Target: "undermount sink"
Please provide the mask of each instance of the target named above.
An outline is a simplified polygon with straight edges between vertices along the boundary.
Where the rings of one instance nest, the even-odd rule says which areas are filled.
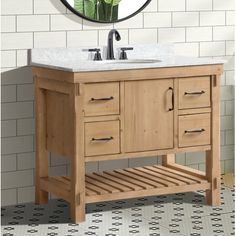
[[[156,59],[130,59],[126,60],[110,60],[100,61],[96,61],[102,64],[142,64],[155,63],[159,63],[163,61]]]

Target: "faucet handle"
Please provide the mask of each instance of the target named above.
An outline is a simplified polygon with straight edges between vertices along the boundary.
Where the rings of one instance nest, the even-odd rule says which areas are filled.
[[[101,61],[102,59],[100,51],[102,51],[98,48],[94,48],[92,49],[88,49],[89,52],[95,52],[94,59],[92,60],[97,61]]]
[[[124,60],[128,59],[127,56],[127,55],[126,51],[131,50],[133,50],[133,47],[124,47],[120,48],[121,51],[120,56],[120,60]]]

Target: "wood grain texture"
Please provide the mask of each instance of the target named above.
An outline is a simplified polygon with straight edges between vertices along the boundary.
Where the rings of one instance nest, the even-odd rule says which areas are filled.
[[[51,91],[46,90],[46,107],[47,113],[46,117],[47,125],[47,150],[63,156],[69,158],[71,158],[73,146],[72,145],[71,135],[73,131],[72,118],[69,114],[72,112],[70,108],[70,99],[69,95]]]
[[[163,79],[183,77],[214,75],[217,74],[219,75],[223,73],[223,67],[222,63],[217,65],[210,65],[192,66],[182,67],[160,68],[134,69],[126,70],[99,71],[78,72],[74,73],[65,71],[40,67],[33,67],[33,74],[42,77],[49,79],[71,83],[81,83],[102,82],[123,81],[136,80],[159,79],[163,78]]]
[[[102,155],[120,153],[120,122],[116,120],[116,121],[94,122],[89,123],[85,123],[85,156],[91,156]],[[99,139],[103,139],[105,138],[111,138],[111,140],[105,141],[101,140],[100,142]],[[95,139],[97,140],[92,140]]]
[[[211,145],[200,145],[202,146],[197,146],[178,148],[166,149],[160,150],[148,151],[144,151],[128,153],[124,153],[107,155],[102,155],[87,157],[85,157],[85,161],[87,162],[98,161],[113,160],[120,159],[118,160],[125,159],[130,158],[130,159],[134,158],[149,157],[161,156],[162,155],[177,153],[191,152],[200,151],[206,151],[211,149]]]
[[[43,68],[33,68],[33,74],[37,77],[35,85],[36,103],[36,203],[46,203],[48,199],[48,192],[52,192],[70,203],[72,221],[78,223],[85,220],[85,204],[90,203],[121,199],[200,190],[207,190],[206,198],[208,204],[216,205],[220,204],[220,160],[219,156],[220,138],[220,112],[219,108],[220,98],[219,92],[220,82],[219,76],[222,72],[224,65],[207,65],[201,66],[181,67],[89,72],[81,72],[75,73]],[[162,155],[163,161],[163,166],[152,166],[129,168],[85,174],[85,162],[154,156]],[[206,151],[206,173],[182,166],[175,163],[175,154],[183,152],[194,152],[195,151]],[[69,157],[71,162],[70,177],[60,176],[48,177],[48,151]],[[183,96],[183,92],[194,92],[198,90],[205,90],[201,96]],[[186,134],[184,130],[191,130],[204,128],[203,134]],[[91,102],[91,98],[99,99],[113,97],[112,99]],[[90,140],[113,137],[111,140]]]
[[[211,101],[212,105],[211,128],[211,137],[212,149],[206,152],[206,163],[207,177],[209,182],[211,182],[211,189],[206,191],[206,199],[208,204],[213,205],[220,205],[221,200],[220,199],[220,180],[221,182],[220,175],[220,121],[220,77],[218,76],[212,76],[211,79]]]
[[[40,78],[35,78],[35,101],[36,123],[36,159],[35,166],[36,164],[35,170],[36,174],[35,193],[35,200],[36,204],[44,204],[48,202],[48,192],[42,189],[41,186],[40,178],[44,177],[48,177],[48,153],[46,147],[46,103],[45,90],[42,89],[38,86]]]
[[[209,107],[210,105],[210,76],[206,76],[208,77],[201,77],[183,78],[179,78],[179,93],[178,99],[179,97],[178,105],[179,103],[179,109],[196,108]],[[203,94],[191,94],[198,92],[203,92]]]
[[[211,143],[211,122],[210,117],[211,117],[210,113],[207,113],[203,114],[185,115],[179,116],[179,132],[178,130],[179,138],[179,147],[195,146],[200,145],[207,145]],[[200,129],[204,130],[202,132],[190,133],[187,132],[191,132],[195,130],[202,130]]]
[[[118,114],[120,113],[119,106],[120,97],[119,90],[119,83],[117,82],[113,82],[109,83],[96,83],[86,84],[84,88],[85,90],[84,106],[85,116],[94,116],[113,115]],[[100,99],[102,98],[113,98],[110,100],[91,100],[94,99]]]
[[[223,71],[223,65],[204,65],[202,66],[193,66],[183,67],[161,68],[153,68],[141,69],[121,70],[103,71],[87,72],[83,72],[75,73],[74,79],[74,83],[80,83],[101,82],[122,81],[137,80],[160,79],[165,79],[183,77],[199,76],[203,76],[215,74],[221,74]],[[112,77],[111,75],[112,72]]]
[[[211,113],[211,107],[207,108],[196,108],[190,109],[178,110],[178,114],[181,115],[185,115],[198,114],[207,113]]]
[[[173,107],[172,100],[172,90],[168,89],[171,87],[173,90],[173,79],[167,80],[154,80],[125,82],[125,151],[128,152],[145,151],[159,149],[164,149],[173,148],[173,110],[168,110]]]
[[[70,95],[70,107],[71,111],[69,115],[71,116],[73,129],[71,135],[72,144],[73,150],[72,148],[71,165],[71,192],[70,211],[72,220],[77,223],[85,221],[85,173],[84,149],[84,114],[83,109],[84,89],[82,84],[80,87],[80,93],[78,94],[77,90],[77,86],[75,85],[73,90]]]

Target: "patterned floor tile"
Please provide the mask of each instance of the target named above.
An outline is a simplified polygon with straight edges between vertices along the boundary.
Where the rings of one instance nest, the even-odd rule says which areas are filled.
[[[175,231],[184,235],[195,236],[209,236],[207,235],[216,236],[228,236],[235,235],[234,232],[234,214],[233,212],[231,213],[221,214],[209,216],[200,216],[196,217],[184,218],[183,222],[172,222],[173,218],[168,222],[165,223],[165,227],[169,227],[170,231]]]
[[[222,186],[221,196],[222,205],[218,207],[213,207],[205,205],[205,199],[203,190],[197,193],[182,193],[170,195],[157,196],[115,201],[86,205],[86,222],[79,224],[75,224],[71,223],[69,212],[69,206],[64,200],[50,200],[49,204],[37,206],[32,203],[6,207],[2,207],[2,236],[30,236],[34,235],[39,236],[84,236],[88,235],[107,236],[159,236],[199,236],[229,236],[234,235],[234,190]]]

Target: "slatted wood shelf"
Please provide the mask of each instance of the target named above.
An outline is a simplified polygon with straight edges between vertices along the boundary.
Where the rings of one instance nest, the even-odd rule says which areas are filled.
[[[166,194],[210,189],[210,184],[205,177],[194,176],[169,167],[155,165],[153,166],[139,167],[115,170],[111,171],[95,172],[90,174],[86,174],[86,203],[114,200],[137,197],[146,196]],[[43,190],[51,192],[59,196],[68,201],[70,201],[69,197],[70,195],[70,178],[63,176],[57,176],[55,177],[47,177],[41,178],[41,186]]]

